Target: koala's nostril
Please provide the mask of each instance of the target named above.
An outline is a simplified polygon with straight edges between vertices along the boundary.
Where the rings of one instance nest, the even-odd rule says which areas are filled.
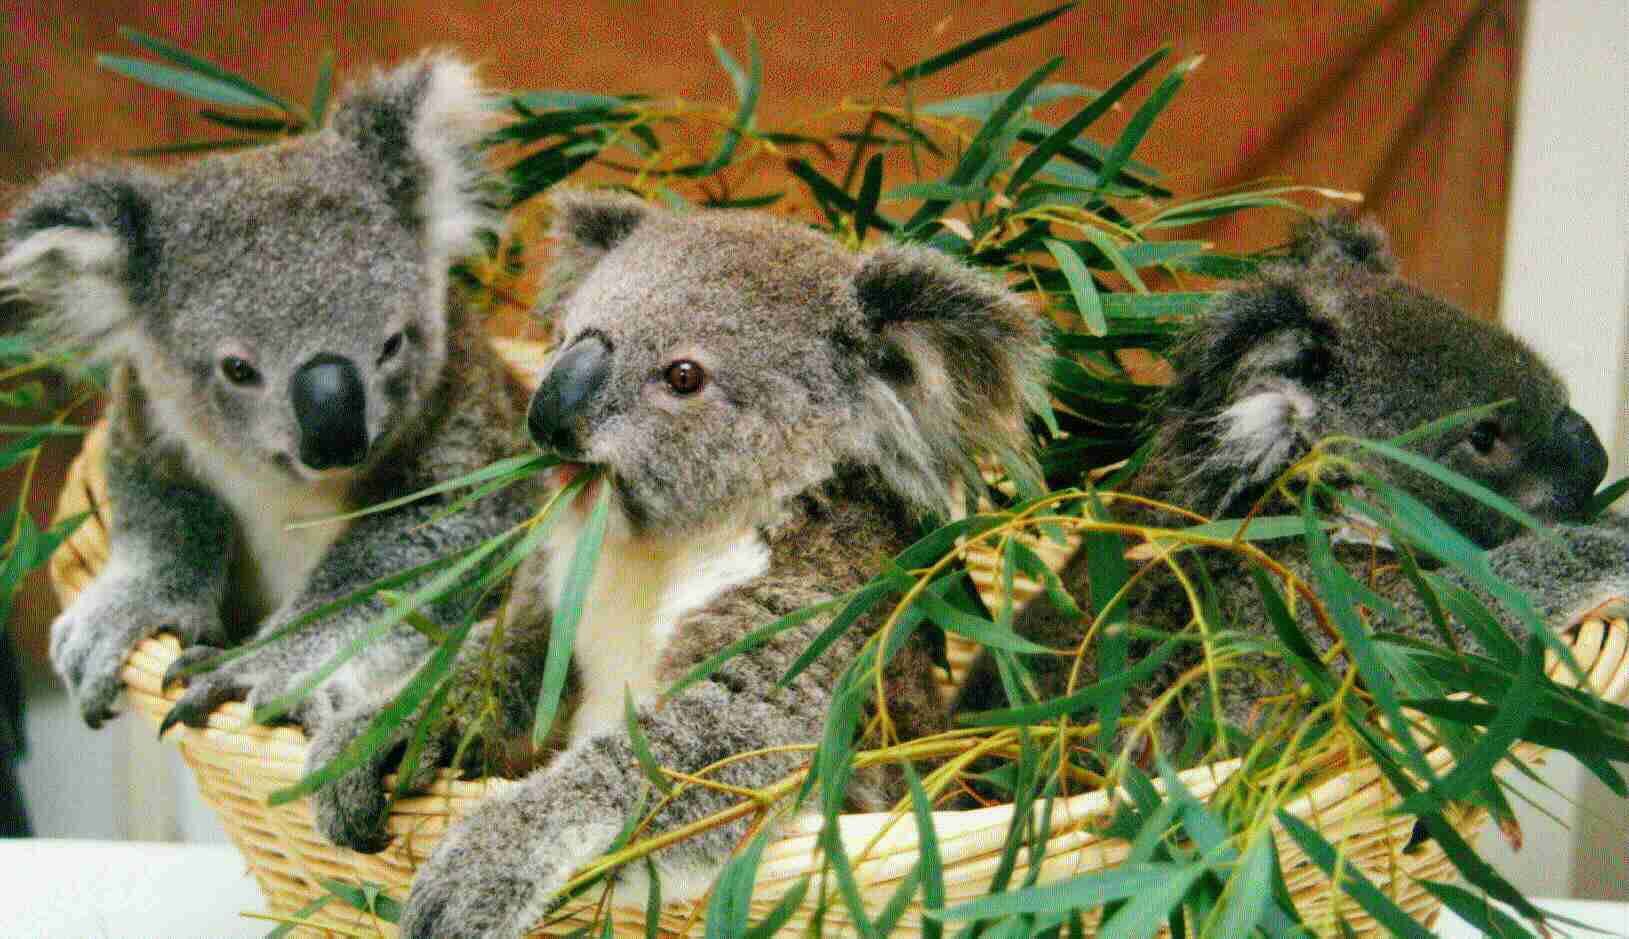
[[[1571,514],[1583,511],[1590,504],[1593,494],[1606,475],[1608,464],[1608,457],[1603,445],[1586,419],[1570,407],[1563,410],[1556,419],[1553,434],[1554,448],[1563,467],[1560,495],[1557,500],[1564,513]]]
[[[532,399],[528,414],[528,429],[533,439],[540,447],[569,455],[579,447],[574,428],[584,405],[603,385],[609,371],[609,346],[603,338],[592,334],[583,337],[559,354]]]
[[[368,441],[365,418],[365,389],[354,363],[340,356],[321,354],[300,367],[291,380],[291,395],[300,433],[300,460],[308,466],[318,470],[360,464],[367,455]]]

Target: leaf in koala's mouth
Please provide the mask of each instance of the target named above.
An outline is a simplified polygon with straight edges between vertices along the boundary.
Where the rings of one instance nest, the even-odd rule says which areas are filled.
[[[587,511],[592,505],[600,486],[604,484],[604,469],[598,465],[581,463],[568,462],[560,464],[553,469],[554,481],[557,490],[562,490],[586,475],[589,478],[572,500],[571,506],[578,511]]]

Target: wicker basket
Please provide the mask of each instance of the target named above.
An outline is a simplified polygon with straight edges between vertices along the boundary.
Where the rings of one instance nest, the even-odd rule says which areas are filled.
[[[170,734],[196,775],[202,791],[252,869],[273,915],[288,916],[326,893],[319,880],[372,881],[397,898],[405,898],[416,866],[451,824],[509,781],[461,781],[444,771],[427,793],[397,802],[388,825],[395,839],[382,854],[364,855],[337,848],[316,833],[306,801],[269,808],[266,796],[297,781],[303,770],[307,742],[297,729],[256,727],[243,703],[226,703],[210,716],[206,729],[178,727]],[[1417,881],[1452,877],[1452,867],[1433,840],[1405,853],[1414,820],[1382,811],[1398,799],[1372,764],[1363,762],[1330,770],[1327,778],[1289,808],[1316,826],[1350,861],[1408,912],[1431,924],[1439,904]],[[100,427],[88,437],[59,502],[60,516],[89,511],[91,516],[51,559],[50,574],[64,605],[86,587],[107,559],[108,505],[99,459],[106,432]],[[947,901],[951,904],[986,893],[1013,811],[1008,805],[970,811],[935,813],[935,825],[945,868]],[[912,818],[876,813],[844,816],[841,834],[866,901],[876,913],[915,864],[918,837]],[[1129,846],[1099,833],[1111,810],[1106,792],[1092,792],[1061,802],[1053,810],[1052,833],[1040,878],[1045,882],[1117,864]],[[1278,846],[1287,884],[1306,922],[1332,936],[1337,912],[1364,936],[1382,932],[1364,912],[1332,886],[1292,841],[1280,834]],[[761,916],[799,880],[818,869],[817,820],[791,822],[766,851],[753,901]],[[1595,692],[1619,704],[1629,698],[1629,622],[1587,623],[1573,648]],[[163,636],[142,642],[123,671],[131,706],[156,727],[180,692],[161,690],[161,677],[180,649],[174,638]],[[396,935],[392,926],[334,901],[311,916],[302,934]],[[1197,797],[1206,798],[1237,769],[1231,760],[1186,771],[1181,780]],[[700,903],[674,903],[663,911],[665,936],[701,935]],[[526,343],[499,344],[521,377],[534,377],[541,351]],[[644,936],[645,911],[640,907],[615,910],[617,936]],[[974,580],[987,593],[995,586],[994,557],[973,558]],[[1473,834],[1487,819],[1480,810],[1458,810],[1448,816],[1465,835]],[[812,889],[786,934],[799,934],[812,915],[820,892]],[[847,934],[841,903],[825,912],[827,935]],[[590,902],[556,928],[567,932],[590,921]],[[919,935],[920,916],[908,911],[895,934]],[[1439,772],[1452,762],[1446,749],[1431,748],[1426,756]],[[974,651],[962,646],[951,650],[952,665],[966,666]],[[1038,585],[1018,580],[1014,591],[1020,601],[1038,592]],[[1527,759],[1540,756],[1540,749],[1524,744],[1516,749]],[[1062,550],[1050,544],[1037,547],[1061,560]],[[1570,677],[1552,664],[1551,675],[1566,683]],[[1023,854],[1014,880],[1026,877]]]

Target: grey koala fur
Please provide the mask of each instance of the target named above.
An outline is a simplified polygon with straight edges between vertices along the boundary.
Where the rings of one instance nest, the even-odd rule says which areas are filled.
[[[1258,281],[1224,294],[1179,347],[1150,453],[1124,491],[1216,517],[1241,517],[1265,497],[1264,514],[1299,511],[1269,487],[1320,439],[1335,434],[1384,440],[1446,415],[1509,398],[1514,402],[1477,421],[1407,446],[1506,497],[1547,523],[1582,521],[1606,469],[1606,453],[1552,371],[1516,338],[1425,293],[1398,276],[1380,229],[1336,214],[1300,227],[1288,258],[1265,269]],[[1491,570],[1528,593],[1544,620],[1562,632],[1602,601],[1629,599],[1629,527],[1616,518],[1592,525],[1562,524],[1554,540],[1528,532],[1499,512],[1414,470],[1373,457],[1363,463],[1485,549]],[[1396,607],[1400,620],[1378,618],[1373,627],[1438,642],[1441,636],[1388,549],[1358,538],[1333,545],[1338,563]],[[1231,552],[1204,549],[1178,556],[1191,578],[1202,564],[1215,588],[1220,620],[1229,628],[1269,631],[1269,620],[1248,564]],[[1127,621],[1173,632],[1193,627],[1193,610],[1178,579],[1158,560],[1155,569],[1134,583],[1126,601]],[[1255,667],[1224,670],[1217,691],[1225,721],[1248,732],[1266,716],[1267,700],[1287,686],[1260,657],[1245,657]],[[1029,606],[1014,624],[1019,634],[1059,650],[1078,647],[1086,627],[1042,598]],[[1188,644],[1125,694],[1123,714],[1140,716],[1202,658],[1198,645]],[[987,653],[976,660],[954,706],[957,712],[985,711],[1009,706],[993,657]],[[1160,749],[1175,754],[1187,741],[1196,717],[1209,716],[1209,700],[1191,685],[1155,726]],[[1027,657],[1043,698],[1065,694],[1074,657]],[[1273,558],[1306,583],[1315,583],[1305,544],[1299,538],[1263,545]],[[1117,520],[1181,528],[1192,521],[1131,502],[1114,506]],[[1061,571],[1062,582],[1087,615],[1088,561],[1082,550]],[[1333,645],[1308,603],[1288,597],[1302,631],[1321,653]],[[1473,588],[1513,636],[1526,634],[1520,616]],[[1099,681],[1093,650],[1087,649],[1075,690]],[[1127,657],[1131,665],[1152,652],[1155,641],[1133,637]],[[1481,649],[1464,625],[1454,620],[1449,629],[1463,649]],[[1450,584],[1470,588],[1470,580],[1452,568],[1441,575]],[[1353,480],[1327,476],[1324,480],[1355,496]],[[1141,756],[1153,741],[1137,740]]]
[[[113,716],[124,660],[136,642],[163,629],[186,644],[177,672],[250,635],[263,636],[376,580],[477,544],[530,514],[537,493],[521,486],[442,519],[444,501],[435,497],[346,522],[286,531],[287,523],[349,511],[412,493],[526,449],[518,426],[525,392],[511,383],[461,290],[449,286],[448,265],[476,249],[478,230],[495,225],[491,188],[475,150],[489,112],[470,67],[448,56],[427,55],[351,86],[326,129],[275,146],[192,162],[169,174],[123,165],[86,164],[47,178],[19,201],[7,225],[0,277],[46,335],[81,346],[114,367],[106,464],[112,512],[111,556],[103,572],[52,625],[52,659],[92,727]],[[373,598],[213,671],[194,675],[168,719],[200,727],[217,703],[244,695],[256,707],[292,690],[364,631],[386,606]],[[404,625],[369,646],[289,714],[312,738],[310,769],[343,750],[425,658],[428,640]],[[382,758],[317,792],[314,809],[321,831],[340,844],[372,851],[384,846]],[[458,622],[475,598],[461,594],[427,612],[442,623]]]
[[[550,908],[571,873],[606,850],[647,787],[622,719],[626,687],[658,764],[689,774],[749,751],[818,740],[835,682],[882,620],[868,615],[783,690],[774,685],[831,617],[802,622],[661,703],[656,694],[726,645],[784,615],[851,592],[912,542],[923,514],[949,515],[965,485],[978,485],[972,455],[992,451],[1028,456],[1026,421],[1042,358],[1037,316],[1000,285],[927,249],[893,246],[858,255],[801,226],[760,214],[720,211],[673,214],[624,195],[556,194],[558,265],[579,275],[557,312],[561,346],[528,414],[533,438],[571,460],[603,468],[611,502],[609,533],[577,633],[573,663],[577,700],[568,749],[516,787],[492,799],[452,830],[420,869],[401,921],[404,936],[519,936]],[[933,680],[933,650],[924,635],[913,635],[885,670],[888,707],[901,739],[940,731],[948,717]],[[748,831],[745,818],[701,833],[653,854],[666,899],[698,895]],[[577,499],[532,573],[556,606],[575,537],[597,488]],[[731,794],[691,785],[658,813],[646,836],[673,830],[738,802]],[[737,760],[712,776],[732,786],[760,788],[799,769],[808,754],[782,752]],[[853,807],[875,810],[901,792],[897,773],[863,773],[846,792]],[[675,361],[697,362],[707,381],[688,396],[666,378]],[[621,873],[619,886],[645,897],[640,869]]]

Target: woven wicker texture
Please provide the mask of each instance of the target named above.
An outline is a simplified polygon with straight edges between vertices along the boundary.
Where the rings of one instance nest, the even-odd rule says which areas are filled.
[[[320,880],[372,881],[397,898],[406,898],[414,869],[447,828],[489,794],[513,783],[502,780],[460,781],[445,771],[426,793],[396,802],[389,824],[395,839],[383,853],[370,856],[335,848],[315,833],[307,801],[268,807],[267,795],[299,779],[307,745],[298,729],[254,726],[243,703],[227,703],[210,716],[206,729],[175,727],[169,734],[196,775],[201,791],[246,859],[274,915],[288,916],[327,893]],[[1325,768],[1322,780],[1288,808],[1318,829],[1357,868],[1410,913],[1433,923],[1439,904],[1416,880],[1452,878],[1452,866],[1433,840],[1404,853],[1414,820],[1383,813],[1399,799],[1371,763]],[[59,517],[88,511],[91,515],[51,559],[50,575],[65,606],[89,583],[107,559],[109,513],[100,467],[105,428],[90,433],[59,501]],[[841,835],[871,914],[880,910],[916,862],[917,832],[912,818],[875,813],[844,816]],[[1009,805],[934,815],[945,871],[947,901],[952,904],[987,892],[1013,811]],[[1112,866],[1125,857],[1129,846],[1099,833],[1110,814],[1108,794],[1094,791],[1057,803],[1040,880],[1046,882]],[[1335,935],[1337,912],[1363,935],[1382,934],[1368,916],[1338,890],[1281,831],[1276,838],[1286,881],[1305,920],[1325,935]],[[765,853],[754,898],[757,919],[805,875],[818,872],[817,819],[790,821]],[[1629,621],[1585,623],[1573,648],[1594,692],[1618,704],[1629,700]],[[163,692],[160,679],[180,649],[168,635],[142,642],[124,669],[130,706],[157,726],[180,692]],[[316,912],[296,935],[396,935],[393,927],[335,900]],[[663,911],[663,930],[674,937],[702,934],[701,903],[675,903]],[[1206,798],[1237,769],[1231,760],[1186,771],[1181,780],[1197,797]],[[500,346],[519,376],[534,381],[542,350],[513,341]],[[645,910],[631,907],[615,909],[616,936],[644,936]],[[998,588],[993,555],[971,557],[974,581],[987,596]],[[594,898],[544,935],[561,935],[591,921],[597,892]],[[822,892],[814,888],[783,934],[801,934]],[[1449,818],[1468,837],[1487,821],[1481,810],[1451,812]],[[848,935],[841,903],[825,912],[827,935]],[[912,909],[894,935],[919,936],[921,917]],[[1453,762],[1447,750],[1433,746],[1426,755],[1439,773]],[[1039,585],[1020,578],[1014,582],[1015,602],[1038,594]],[[1051,543],[1034,546],[1051,562],[1061,561],[1067,550]],[[951,661],[965,667],[974,650],[953,647]],[[1538,748],[1522,743],[1515,751],[1530,761],[1542,754]],[[1552,661],[1549,674],[1565,685],[1572,677]],[[1026,878],[1028,855],[1021,853],[1015,883]]]

